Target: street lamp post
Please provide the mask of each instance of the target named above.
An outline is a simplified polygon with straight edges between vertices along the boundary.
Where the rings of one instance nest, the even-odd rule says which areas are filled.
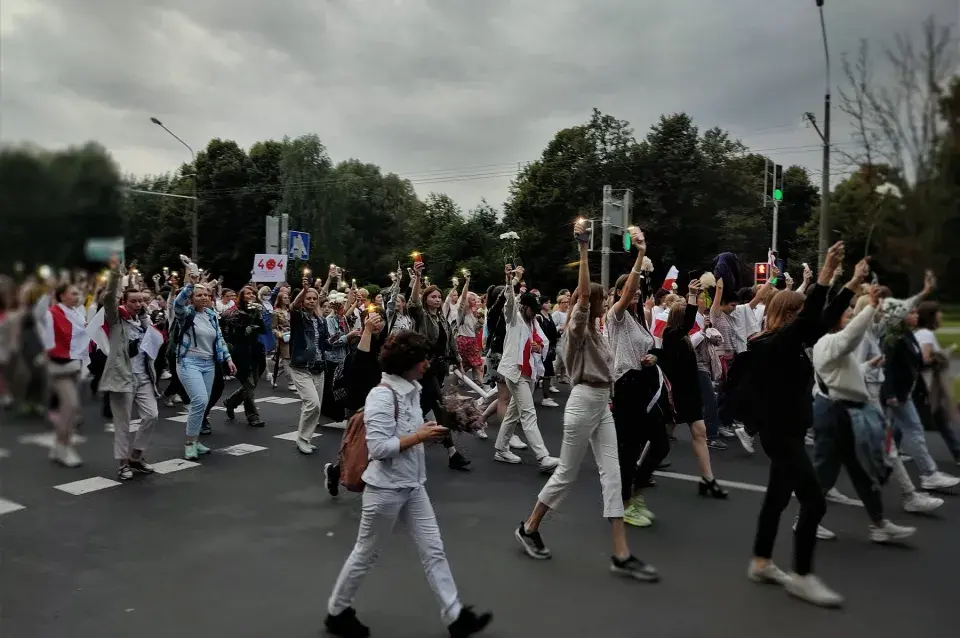
[[[198,208],[197,185],[198,178],[195,152],[186,142],[166,127],[160,120],[155,117],[151,117],[150,121],[159,126],[190,151],[194,167],[193,180],[193,199],[192,222],[192,243],[191,258],[194,263],[198,263]]]
[[[816,0],[820,19],[825,59],[825,90],[823,130],[822,134],[823,142],[821,205],[819,228],[818,255],[819,267],[823,266],[830,242],[831,234],[829,211],[830,169],[830,117],[831,99],[830,62],[828,44],[823,8],[824,0]]]

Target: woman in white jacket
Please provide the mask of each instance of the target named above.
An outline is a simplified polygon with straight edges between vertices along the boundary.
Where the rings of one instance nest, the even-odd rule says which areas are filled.
[[[506,333],[501,360],[497,371],[504,379],[510,395],[510,400],[496,440],[494,460],[505,463],[516,464],[521,462],[520,457],[510,451],[510,442],[518,422],[522,428],[529,445],[535,454],[541,471],[549,472],[555,469],[560,460],[549,455],[538,426],[536,409],[533,398],[534,383],[544,373],[543,358],[550,344],[536,320],[540,307],[538,298],[529,292],[518,296],[513,293],[515,283],[519,280],[518,273],[508,265],[505,269],[506,277],[504,315],[506,323]]]

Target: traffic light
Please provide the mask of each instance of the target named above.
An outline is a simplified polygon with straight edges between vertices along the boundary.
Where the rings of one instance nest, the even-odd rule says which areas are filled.
[[[755,263],[754,271],[755,285],[761,285],[766,284],[769,279],[770,273],[770,268],[768,263],[764,262]]]
[[[775,164],[774,167],[774,172],[773,187],[771,195],[773,199],[778,202],[783,201],[783,165]]]

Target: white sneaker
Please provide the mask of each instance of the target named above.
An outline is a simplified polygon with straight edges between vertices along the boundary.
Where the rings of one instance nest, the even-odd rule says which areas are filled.
[[[494,456],[494,460],[499,462],[511,464],[517,464],[521,463],[522,458],[508,450],[505,451],[497,450]]]
[[[538,460],[538,467],[541,472],[551,472],[556,469],[560,462],[559,458],[554,457],[550,456],[546,456]]]
[[[924,492],[914,492],[904,498],[903,505],[904,510],[911,513],[928,513],[938,508],[943,505],[944,500],[940,498],[932,496]]]
[[[183,402],[178,393],[172,397],[172,399],[173,403],[180,404],[184,403]]]
[[[559,403],[548,397],[541,400],[541,406],[546,407],[559,407]]]
[[[836,534],[821,525],[818,525],[816,537],[820,540],[833,540],[836,538]],[[792,528],[795,533],[796,531],[798,522],[798,518],[795,518]]]
[[[748,566],[747,575],[748,579],[755,583],[768,584],[784,585],[788,579],[788,575],[775,565],[772,561],[767,563],[762,567],[757,567],[752,560]]]
[[[805,446],[809,447],[813,447],[815,443],[814,437],[812,434],[808,433],[805,436]]]
[[[509,442],[509,448],[519,450],[527,449],[527,444],[522,441],[517,435],[512,435]]]
[[[476,433],[476,437],[481,440],[486,440],[489,438],[485,425],[484,427],[477,431]]]
[[[293,383],[289,383],[287,389],[291,392],[296,392],[297,388],[296,387]]]
[[[161,374],[160,379],[163,380],[168,380],[172,378],[172,374],[167,370],[164,370]]]
[[[870,525],[868,535],[870,541],[881,544],[888,543],[895,543],[906,539],[914,535],[917,530],[915,527],[897,525],[888,520],[884,520],[880,526]]]
[[[297,449],[303,454],[311,454],[315,451],[315,447],[309,442],[302,438],[298,438],[296,442]]]
[[[924,490],[932,490],[952,488],[960,484],[960,478],[955,477],[938,471],[926,476],[921,476],[921,485]]]
[[[791,572],[784,586],[788,593],[809,603],[823,607],[840,607],[844,601],[842,596],[828,587],[814,574],[809,574],[802,576]]]
[[[736,427],[735,433],[745,451],[749,454],[755,454],[754,441],[754,437],[750,436],[743,427]]]
[[[67,445],[62,448],[61,456],[57,460],[62,466],[69,468],[75,468],[80,466],[84,463],[72,445]]]
[[[849,497],[843,494],[836,488],[831,488],[825,496],[826,500],[842,505],[855,506],[862,506],[862,502],[860,500]]]
[[[549,388],[549,392],[554,393],[560,393],[561,391],[559,388],[553,385],[552,384]]]
[[[164,401],[164,405],[167,407],[174,407],[175,403],[173,397],[167,397]]]

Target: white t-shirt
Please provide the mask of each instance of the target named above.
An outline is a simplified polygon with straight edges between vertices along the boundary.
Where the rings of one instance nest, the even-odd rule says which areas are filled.
[[[917,341],[921,346],[928,345],[932,346],[933,352],[940,352],[942,351],[935,334],[932,330],[924,328],[925,329],[919,329],[915,331],[914,335]]]

